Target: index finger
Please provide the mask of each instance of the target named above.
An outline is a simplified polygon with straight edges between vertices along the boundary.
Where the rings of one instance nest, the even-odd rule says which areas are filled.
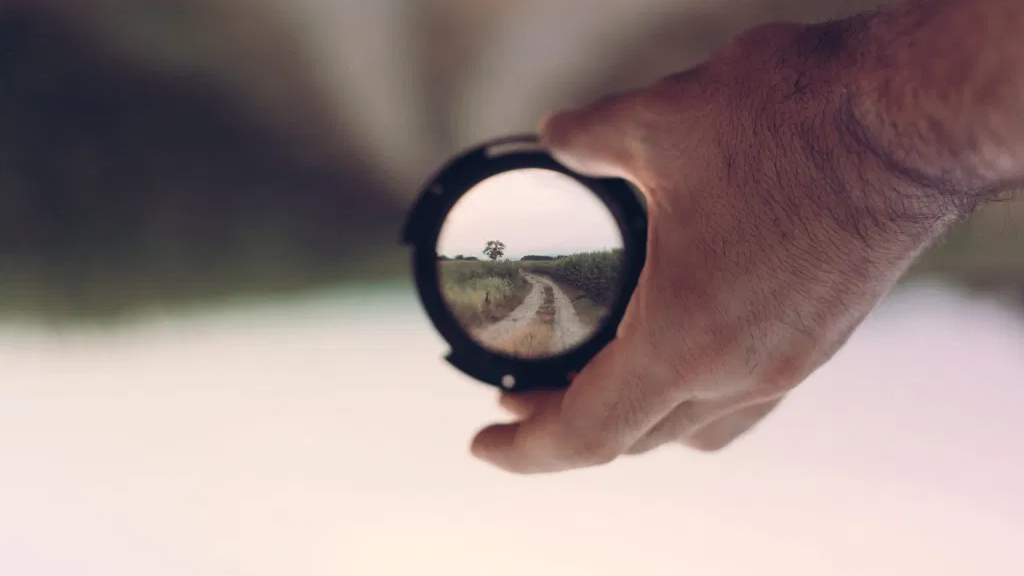
[[[644,127],[649,110],[648,95],[640,90],[606,97],[583,107],[559,111],[549,116],[542,121],[539,131],[541,142],[561,162],[575,171],[594,177],[617,177],[636,180],[641,162]]]
[[[546,473],[605,464],[619,456],[685,399],[684,391],[664,375],[653,372],[656,364],[647,360],[628,339],[620,339],[612,342],[581,371],[559,402],[551,402],[519,423],[491,426],[481,431],[474,440],[471,450],[475,456],[510,472],[525,474]]]

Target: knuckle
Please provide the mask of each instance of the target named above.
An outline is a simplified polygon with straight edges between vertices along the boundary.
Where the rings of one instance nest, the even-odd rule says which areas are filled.
[[[569,440],[566,447],[570,458],[574,464],[582,466],[598,466],[610,463],[620,456],[622,451],[614,437],[605,433],[599,433],[576,436]]]
[[[732,442],[733,438],[721,437],[711,437],[698,436],[694,437],[686,438],[681,442],[687,447],[700,452],[711,453],[720,451],[729,446]]]
[[[774,46],[787,42],[796,36],[803,30],[807,28],[807,24],[785,21],[773,21],[754,26],[735,36],[727,45],[727,49],[737,50],[745,54],[751,54],[764,53],[766,46]]]
[[[768,401],[781,397],[794,389],[802,380],[802,375],[787,371],[786,373],[764,378],[757,383],[751,398],[758,401]]]
[[[812,349],[801,349],[797,352],[784,355],[772,364],[770,369],[763,374],[759,384],[759,390],[765,397],[772,398],[787,393],[800,384],[819,363],[815,359],[815,355]]]

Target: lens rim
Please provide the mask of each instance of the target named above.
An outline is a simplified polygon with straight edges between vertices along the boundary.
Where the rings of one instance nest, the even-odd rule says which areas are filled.
[[[543,389],[564,389],[570,385],[572,377],[614,338],[636,286],[646,258],[648,223],[647,214],[639,192],[625,179],[592,178],[575,173],[552,157],[540,144],[535,134],[523,134],[488,141],[458,155],[449,161],[424,184],[403,228],[401,243],[411,248],[413,274],[420,302],[434,326],[451,348],[445,359],[459,371],[486,384],[516,392]],[[437,264],[437,243],[446,218],[454,206],[467,192],[486,179],[501,173],[531,168],[550,170],[568,176],[588,189],[604,203],[619,227],[623,242],[623,263],[617,294],[603,322],[584,343],[557,356],[533,359],[516,357],[491,350],[474,340],[461,326],[450,311],[442,293]]]

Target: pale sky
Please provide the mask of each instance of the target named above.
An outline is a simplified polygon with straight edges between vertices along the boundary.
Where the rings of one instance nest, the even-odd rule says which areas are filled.
[[[461,255],[484,257],[482,251],[488,240],[499,240],[507,244],[506,259],[517,259],[528,254],[557,255],[622,247],[622,237],[615,220],[602,202],[587,189],[567,176],[544,169],[529,169],[500,174],[486,180],[467,193],[450,212],[438,242],[438,253],[447,256]]]

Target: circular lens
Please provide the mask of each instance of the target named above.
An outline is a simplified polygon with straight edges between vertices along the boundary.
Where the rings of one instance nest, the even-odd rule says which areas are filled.
[[[523,359],[543,359],[562,355],[585,343],[602,325],[618,295],[623,267],[623,234],[605,203],[583,184],[562,173],[544,169],[522,169],[491,176],[464,193],[445,219],[436,248],[441,295],[455,321],[474,341],[492,352]]]

